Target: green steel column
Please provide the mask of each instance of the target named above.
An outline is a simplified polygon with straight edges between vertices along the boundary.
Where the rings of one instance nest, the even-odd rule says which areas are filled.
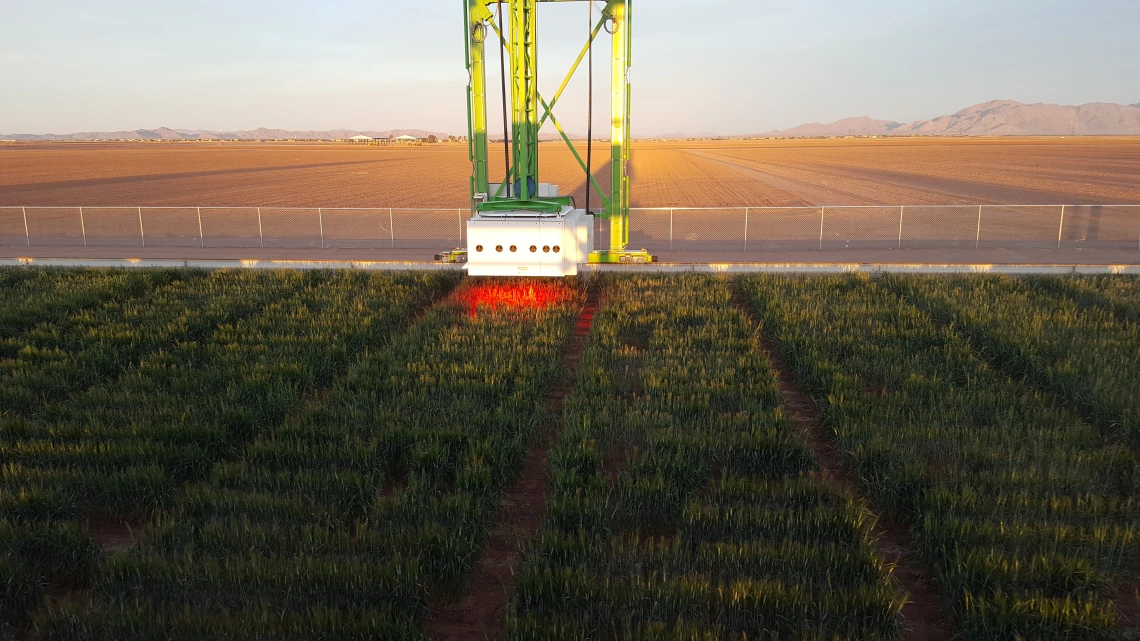
[[[485,22],[491,15],[486,5],[486,0],[464,0],[466,17],[465,23],[467,68],[469,75],[469,82],[467,90],[469,126],[469,155],[473,168],[471,183],[471,196],[473,200],[476,193],[489,193],[488,164],[486,80],[484,43],[489,32]],[[476,208],[473,201],[472,216]]]
[[[531,193],[528,177],[536,186],[538,182],[538,123],[537,12],[537,0],[510,0],[511,24],[511,53],[512,103],[514,142],[513,149],[517,174],[521,184],[519,198],[525,200],[534,198],[536,194]]]
[[[623,188],[623,213],[624,218],[623,229],[624,235],[623,244],[628,247],[630,237],[630,215],[631,199],[630,178],[628,174],[628,165],[631,155],[631,133],[632,129],[631,110],[632,91],[629,76],[629,71],[632,65],[633,41],[633,0],[626,0],[626,24],[625,35],[627,56],[626,60],[625,87],[625,118],[624,159],[626,167]]]
[[[516,174],[521,177],[525,174],[529,159],[525,155],[521,141],[522,132],[521,127],[522,117],[521,100],[523,89],[520,79],[522,41],[520,23],[520,13],[522,9],[522,2],[518,0],[510,0],[508,7],[510,28],[508,41],[510,49],[510,66],[508,71],[510,75],[511,99],[512,153],[514,160]],[[512,192],[517,199],[522,197],[522,191]],[[522,180],[522,188],[526,190],[526,181]]]
[[[607,8],[612,20],[612,39],[611,144],[612,148],[611,173],[610,250],[624,250],[628,244],[628,226],[629,206],[627,169],[628,151],[629,84],[628,79],[630,45],[629,40],[629,26],[626,0],[611,0]]]
[[[537,187],[539,175],[538,125],[540,113],[538,78],[539,74],[538,23],[538,13],[537,0],[526,0],[527,8],[527,65],[528,85],[529,89],[527,99],[527,125],[528,135],[527,142],[530,148],[530,175]],[[537,198],[536,194],[530,194],[531,198]]]

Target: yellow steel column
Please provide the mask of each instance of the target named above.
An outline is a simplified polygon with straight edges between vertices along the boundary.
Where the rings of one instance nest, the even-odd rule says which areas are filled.
[[[538,119],[537,0],[510,0],[511,28],[510,32],[513,130],[513,151],[517,176],[521,186],[515,195],[524,200],[535,199],[538,180]]]
[[[469,155],[473,168],[471,188],[472,200],[476,193],[489,193],[488,165],[486,81],[485,60],[485,41],[489,32],[486,22],[491,16],[486,4],[486,0],[465,0],[467,7],[467,68],[469,73],[468,96],[469,130]],[[477,209],[472,203],[472,216]]]
[[[612,20],[611,121],[611,144],[612,148],[611,173],[610,250],[624,250],[628,244],[628,221],[629,209],[627,163],[628,159],[627,128],[629,88],[628,77],[628,58],[629,54],[627,8],[625,0],[611,0],[606,9]]]

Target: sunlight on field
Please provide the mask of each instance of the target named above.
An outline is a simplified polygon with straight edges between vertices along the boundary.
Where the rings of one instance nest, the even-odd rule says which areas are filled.
[[[1140,203],[1140,138],[902,138],[745,141],[634,142],[631,163],[632,204],[636,207],[751,206],[997,203],[1035,204]],[[20,143],[0,146],[0,205],[351,207],[461,207],[466,204],[471,167],[464,143],[419,147],[367,147],[330,144],[250,143],[141,144],[127,143]],[[584,172],[562,143],[544,143],[539,174],[585,205]],[[609,169],[604,148],[594,147],[594,174],[603,190],[609,189]],[[503,172],[502,148],[491,144],[489,163],[493,180]]]

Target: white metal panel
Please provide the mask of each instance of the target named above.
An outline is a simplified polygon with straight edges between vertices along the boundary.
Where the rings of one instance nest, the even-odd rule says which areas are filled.
[[[585,215],[585,210],[575,210],[566,217],[566,226],[564,231],[563,252],[567,260],[575,264],[585,264],[588,260],[588,256],[593,247],[593,215]]]
[[[510,212],[508,216],[485,217],[477,216],[467,222],[468,246],[466,269],[470,275],[499,276],[543,276],[558,277],[578,274],[578,265],[587,261],[592,239],[592,217],[584,215],[583,211],[566,208],[561,215],[542,217],[527,216],[525,211]]]
[[[573,275],[577,273],[576,264],[570,265],[561,250],[564,242],[564,232],[566,225],[565,217],[559,219],[544,222],[542,232],[539,249],[543,263],[543,276],[558,276]]]
[[[536,197],[540,199],[545,198],[555,197],[559,196],[559,186],[548,183],[539,183]],[[489,185],[490,195],[493,196],[497,194],[503,196],[507,195],[507,189],[504,183],[494,183]],[[511,194],[517,197],[519,194]],[[512,185],[511,189],[514,189]]]

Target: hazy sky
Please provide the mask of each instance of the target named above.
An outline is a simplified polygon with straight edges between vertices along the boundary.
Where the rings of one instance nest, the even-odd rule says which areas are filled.
[[[270,127],[294,129],[364,129],[421,128],[465,134],[462,0],[189,1],[147,0],[0,0],[0,83],[0,133],[41,133],[169,127],[225,130]],[[905,121],[932,117],[995,98],[1073,104],[1096,101],[1134,103],[1140,100],[1140,0],[696,0],[637,0],[633,70],[635,135],[686,132],[746,133],[861,115]],[[542,89],[552,95],[586,37],[587,6],[579,2],[543,5],[540,19]],[[562,99],[557,114],[569,130],[584,132],[586,105],[584,76]],[[597,52],[595,121],[608,115],[608,41]],[[499,122],[497,59],[491,54],[491,122]]]

